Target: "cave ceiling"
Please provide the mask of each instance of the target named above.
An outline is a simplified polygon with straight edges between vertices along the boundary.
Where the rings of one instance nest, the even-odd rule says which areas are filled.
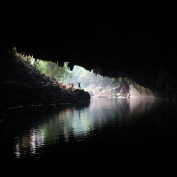
[[[1,50],[15,46],[17,47],[17,51],[23,53],[32,55],[36,58],[46,60],[57,61],[61,64],[68,61],[71,68],[75,65],[82,66],[89,70],[95,69],[95,72],[105,75],[115,75],[119,74],[129,78],[133,72],[137,76],[141,72],[147,74],[149,68],[157,67],[163,65],[170,67],[168,61],[176,57],[175,34],[176,36],[176,24],[174,15],[175,11],[174,7],[166,4],[148,5],[140,7],[133,4],[121,4],[118,6],[115,4],[75,4],[77,3],[69,4],[43,1],[43,2],[28,1],[25,3],[11,2],[1,3]],[[173,61],[172,66],[173,69]]]

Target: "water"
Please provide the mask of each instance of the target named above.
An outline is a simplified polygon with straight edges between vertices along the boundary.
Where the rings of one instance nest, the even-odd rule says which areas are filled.
[[[2,167],[1,174],[15,176],[27,176],[36,175],[40,176],[47,175],[53,176],[66,175],[79,175],[86,176],[106,174],[110,176],[118,175],[123,176],[148,176],[154,174],[158,175],[167,172],[167,175],[174,170],[177,164],[176,142],[177,134],[177,111],[175,103],[169,102],[139,99],[92,99],[90,103],[83,103],[72,105],[66,105],[43,107],[35,107],[15,109],[9,110],[9,116],[0,126],[0,146]]]

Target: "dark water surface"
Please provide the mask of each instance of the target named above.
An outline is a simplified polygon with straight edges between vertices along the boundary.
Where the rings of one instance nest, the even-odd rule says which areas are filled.
[[[66,176],[73,176],[77,175],[86,176],[100,175],[113,176],[157,176],[165,173],[169,174],[176,171],[177,165],[177,147],[176,143],[177,137],[177,110],[174,102],[170,102],[136,99],[92,99],[90,103],[83,103],[72,105],[64,105],[44,107],[34,107],[14,109],[9,110],[9,116],[0,126],[0,153],[1,167],[0,176]]]

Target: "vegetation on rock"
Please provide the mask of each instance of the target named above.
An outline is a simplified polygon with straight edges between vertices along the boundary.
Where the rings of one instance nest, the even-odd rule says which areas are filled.
[[[29,61],[29,56],[26,62],[21,55],[16,52],[9,52],[1,56],[0,75],[0,87],[1,91],[0,96],[0,106],[6,106],[4,107],[19,105],[47,104],[56,103],[72,103],[80,101],[90,101],[90,97],[89,93],[82,90],[73,89],[73,85],[65,86],[61,83],[60,83],[54,78],[47,77],[45,74],[41,74],[36,68],[31,65]]]

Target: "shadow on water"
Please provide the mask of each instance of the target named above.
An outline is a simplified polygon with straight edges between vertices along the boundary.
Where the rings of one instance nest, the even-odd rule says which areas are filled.
[[[13,176],[30,176],[35,174],[39,176],[46,175],[54,176],[63,175],[79,175],[86,176],[104,174],[111,176],[115,175],[126,176],[132,175],[141,176],[157,175],[172,171],[175,167],[177,163],[176,144],[177,128],[177,112],[176,105],[172,102],[168,102],[138,99],[92,99],[90,103],[81,103],[73,105],[64,105],[44,107],[33,107],[10,110],[8,117],[1,126],[4,130],[0,139],[1,159],[3,163],[3,174],[7,173]]]

